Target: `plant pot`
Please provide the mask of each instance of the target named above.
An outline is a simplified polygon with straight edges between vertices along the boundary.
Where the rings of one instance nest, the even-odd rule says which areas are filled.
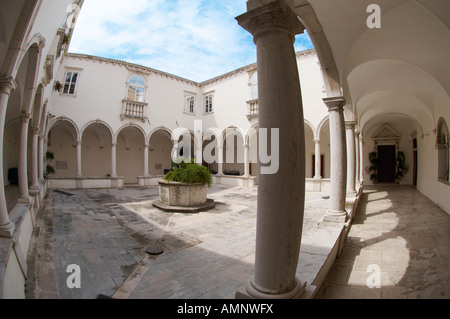
[[[171,206],[184,207],[195,207],[206,204],[207,200],[207,185],[198,183],[199,184],[190,184],[175,182],[159,181],[159,186],[160,202],[165,205]]]

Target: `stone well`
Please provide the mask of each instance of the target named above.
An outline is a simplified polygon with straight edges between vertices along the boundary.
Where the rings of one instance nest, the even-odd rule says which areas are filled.
[[[159,184],[159,192],[160,196],[159,200],[154,202],[153,205],[158,208],[168,211],[175,212],[197,212],[201,210],[209,209],[214,207],[214,201],[207,198],[207,185],[198,183],[196,184],[191,184],[175,182],[170,182],[162,180],[158,182]]]

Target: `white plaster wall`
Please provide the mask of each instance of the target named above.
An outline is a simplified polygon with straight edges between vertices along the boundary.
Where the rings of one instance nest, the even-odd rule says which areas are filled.
[[[435,128],[430,121],[426,121],[429,123],[424,123],[423,128],[424,134],[423,138],[418,138],[418,160],[419,164],[418,181],[417,189],[420,191],[448,213],[450,214],[450,201],[449,197],[450,191],[450,185],[442,182],[437,179],[438,173],[438,152],[435,146],[436,142],[436,137],[433,131]],[[450,110],[447,108],[436,109],[435,120],[436,124],[440,118],[443,117],[449,126],[450,120]]]

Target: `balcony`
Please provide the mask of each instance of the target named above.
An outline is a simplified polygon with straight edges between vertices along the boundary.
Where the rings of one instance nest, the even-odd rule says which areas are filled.
[[[247,101],[248,107],[247,118],[250,120],[254,118],[257,118],[259,113],[259,108],[258,99],[254,99],[254,100]]]
[[[130,118],[139,119],[143,121],[144,123],[147,118],[147,109],[148,103],[139,102],[125,99],[122,101],[122,105],[121,120],[123,120],[126,118]]]

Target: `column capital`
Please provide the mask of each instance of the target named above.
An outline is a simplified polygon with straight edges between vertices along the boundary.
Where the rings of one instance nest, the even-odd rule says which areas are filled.
[[[328,107],[329,111],[335,111],[340,109],[343,110],[343,108],[346,103],[346,101],[344,97],[340,96],[336,97],[334,97],[324,98],[323,100],[327,107]]]
[[[38,136],[39,136],[40,130],[38,127],[31,127],[30,129],[32,134]]]
[[[314,138],[314,140],[313,141],[317,144],[319,144],[321,140],[319,139],[321,138]]]
[[[20,116],[22,120],[23,123],[28,123],[31,118],[31,113],[22,111],[21,113],[20,111]]]
[[[3,93],[10,94],[11,91],[15,89],[17,85],[15,79],[12,77],[0,77],[0,93]]]
[[[262,6],[249,11],[248,12],[237,17],[236,18],[240,26],[245,29],[254,36],[255,40],[264,32],[275,29],[281,30],[286,32],[293,38],[298,34],[304,33],[305,28],[298,17],[286,3],[284,0],[280,0],[278,1],[274,1]]]
[[[356,125],[356,121],[345,121],[345,127],[346,129],[350,129],[354,130]]]

